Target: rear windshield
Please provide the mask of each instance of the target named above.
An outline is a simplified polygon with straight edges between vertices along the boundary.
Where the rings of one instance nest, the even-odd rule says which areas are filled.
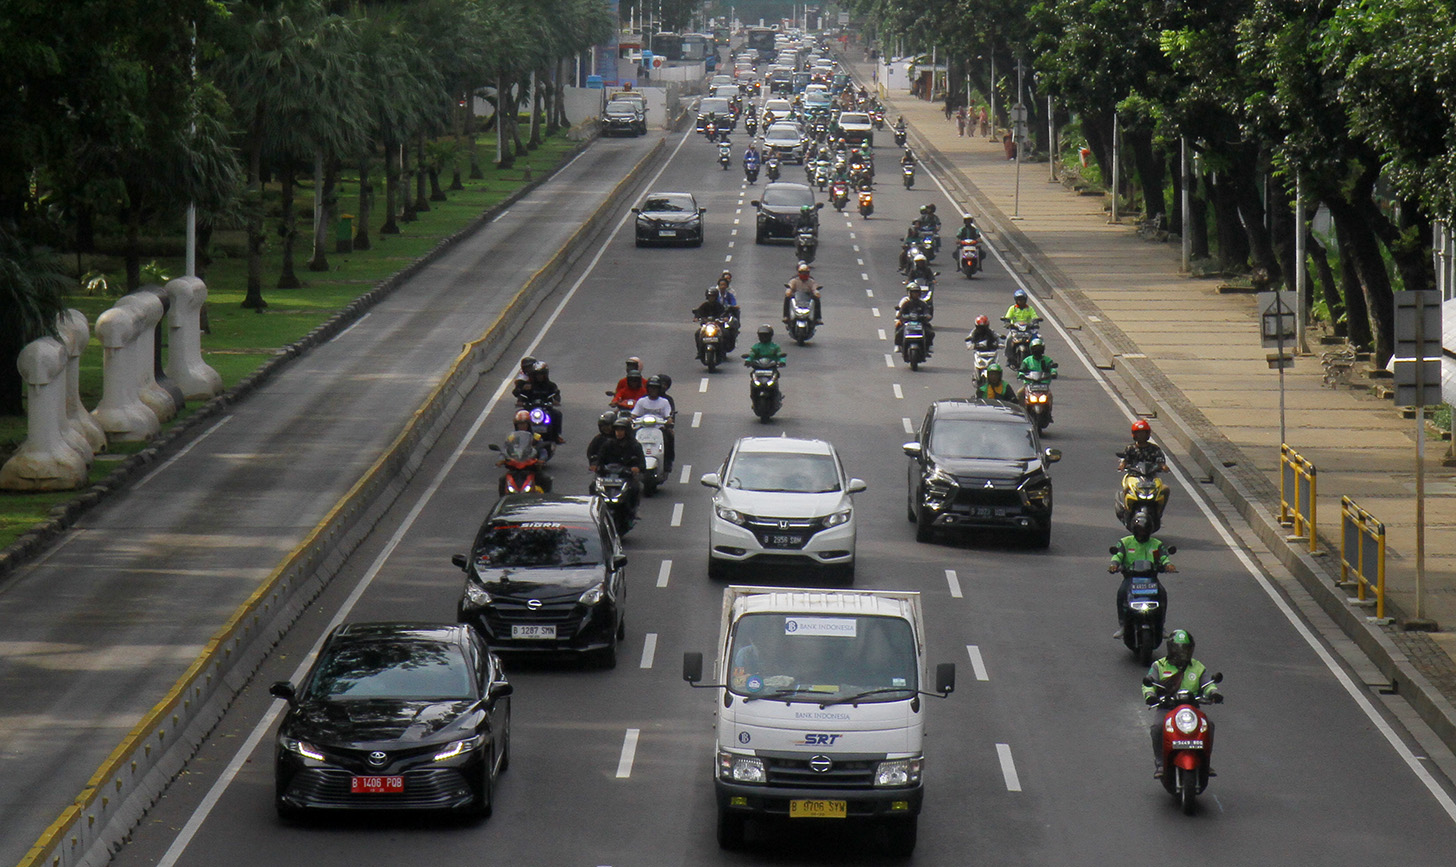
[[[729,110],[729,104],[728,100],[716,97],[703,99],[699,108],[700,113],[717,112],[725,112]]]

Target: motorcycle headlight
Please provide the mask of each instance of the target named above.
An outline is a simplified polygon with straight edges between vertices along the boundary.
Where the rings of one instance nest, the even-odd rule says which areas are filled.
[[[549,414],[542,408],[538,407],[532,409],[529,414],[530,422],[534,425],[542,425],[549,424],[551,420]]]
[[[433,761],[442,761],[457,757],[478,748],[483,743],[484,735],[479,735],[455,741],[447,745],[433,757]]]
[[[314,746],[306,742],[291,738],[283,737],[279,742],[283,749],[296,755],[316,761],[325,761],[325,755]]]
[[[490,605],[493,601],[491,594],[481,585],[472,580],[467,582],[465,593],[465,600],[468,606],[478,608],[482,608]]]
[[[716,336],[718,332],[718,327],[710,324],[704,327],[705,336]]]
[[[847,523],[851,517],[851,509],[846,509],[826,516],[823,520],[823,524],[825,528],[841,525]]]
[[[761,784],[766,782],[766,772],[762,760],[756,757],[736,754],[720,751],[718,755],[719,771],[720,778],[740,783]]]
[[[1130,603],[1131,609],[1138,612],[1147,612],[1155,610],[1159,607],[1159,603],[1154,600],[1143,600],[1139,601],[1134,601]]]
[[[874,787],[900,787],[916,785],[920,782],[923,762],[921,758],[882,761],[878,764],[874,781]]]
[[[1174,723],[1177,729],[1184,734],[1192,734],[1198,730],[1198,715],[1191,709],[1186,707],[1181,709],[1175,714]]]
[[[593,606],[599,603],[604,597],[604,587],[601,583],[588,589],[581,594],[578,601],[584,605]]]
[[[736,510],[720,505],[715,505],[715,514],[720,518],[730,523],[738,525],[742,525],[746,523],[746,519],[744,515]]]

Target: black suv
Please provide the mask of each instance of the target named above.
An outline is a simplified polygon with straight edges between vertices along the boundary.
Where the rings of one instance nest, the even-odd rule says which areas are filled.
[[[754,200],[749,203],[757,209],[755,241],[760,244],[777,240],[794,241],[803,207],[809,205],[812,209],[810,219],[817,234],[819,222],[817,212],[824,204],[816,202],[813,189],[805,184],[785,182],[774,182],[766,186],[761,200]]]
[[[929,542],[937,529],[1011,528],[1027,532],[1036,548],[1050,544],[1053,501],[1048,465],[1061,459],[1059,450],[1041,448],[1038,431],[1019,406],[979,399],[954,399],[933,402],[921,426],[918,439],[903,446],[904,452],[913,459],[909,467],[907,515],[917,526],[916,541]]]
[[[594,654],[605,667],[615,667],[618,641],[625,636],[626,561],[613,522],[598,500],[588,496],[520,495],[502,497],[488,515],[476,536],[469,555],[455,554],[451,562],[468,575],[458,607],[458,620],[474,626],[492,649],[502,653],[540,651]]]

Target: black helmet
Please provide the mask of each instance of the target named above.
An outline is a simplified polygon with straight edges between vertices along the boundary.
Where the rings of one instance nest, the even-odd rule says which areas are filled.
[[[1167,660],[1178,668],[1183,668],[1190,664],[1193,658],[1195,643],[1190,631],[1179,629],[1174,631],[1167,640]]]
[[[603,434],[610,430],[617,417],[616,411],[610,410],[602,413],[598,420],[599,429]]]
[[[1149,515],[1144,511],[1139,511],[1133,517],[1131,524],[1131,530],[1133,535],[1141,542],[1147,541],[1151,534],[1151,521]]]
[[[629,417],[624,415],[619,415],[614,420],[612,425],[614,429],[630,429],[631,425],[631,421]]]
[[[643,377],[641,369],[632,369],[627,371],[626,378],[629,382],[635,380],[640,381]]]
[[[647,379],[646,384],[649,389],[655,387],[660,389],[664,387],[662,379],[659,375],[653,375]]]
[[[928,203],[923,210],[927,210],[930,214],[934,214],[936,210],[936,205],[933,203]]]
[[[710,288],[705,291],[705,299],[713,299],[717,298],[717,290],[714,288]]]
[[[543,361],[536,362],[531,371],[532,375],[548,376],[550,371],[549,364]]]
[[[765,324],[761,324],[757,330],[757,335],[760,341],[766,343],[772,340],[773,334],[773,329],[771,325]]]
[[[529,372],[537,363],[537,359],[532,356],[528,355],[521,358],[520,365],[521,370]]]

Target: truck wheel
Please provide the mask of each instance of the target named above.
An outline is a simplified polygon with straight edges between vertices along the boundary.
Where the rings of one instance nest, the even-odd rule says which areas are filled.
[[[717,822],[717,840],[720,847],[725,850],[734,850],[741,849],[744,844],[746,818],[720,807]]]
[[[891,856],[898,857],[909,857],[913,852],[917,843],[918,831],[918,817],[902,821],[898,821],[887,825],[888,841],[888,851]]]

